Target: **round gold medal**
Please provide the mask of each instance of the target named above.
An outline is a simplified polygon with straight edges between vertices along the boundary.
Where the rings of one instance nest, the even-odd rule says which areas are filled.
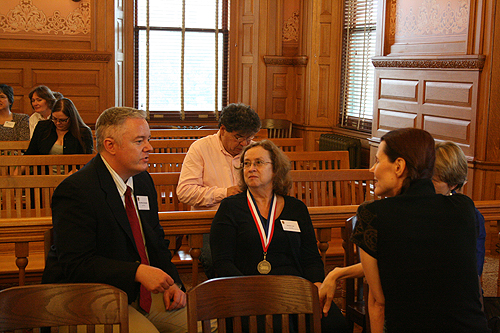
[[[260,262],[259,263],[257,268],[260,274],[268,274],[271,270],[271,265],[267,260],[263,260]]]

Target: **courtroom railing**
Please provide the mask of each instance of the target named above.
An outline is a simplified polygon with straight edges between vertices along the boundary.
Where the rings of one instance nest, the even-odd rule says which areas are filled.
[[[30,218],[9,218],[0,220],[0,244],[14,244],[14,259],[19,271],[19,284],[24,284],[26,270],[30,257],[30,244],[42,241],[46,230],[52,227],[50,217],[34,217]],[[198,283],[198,262],[202,241],[202,235],[209,232],[211,224],[215,211],[187,211],[183,212],[163,212],[159,214],[161,224],[167,238],[172,239],[177,235],[182,234],[189,235],[190,253],[192,257],[192,276],[193,286]],[[318,247],[324,261],[325,254],[328,249],[328,242],[331,238],[333,229],[344,228],[346,219],[355,214],[357,207],[356,205],[342,206],[309,207],[309,210],[314,227],[317,231]],[[483,215],[487,223],[495,223],[500,228],[498,222],[500,218],[500,200],[492,201],[475,201],[476,206]],[[175,242],[170,242],[171,250],[175,246]]]

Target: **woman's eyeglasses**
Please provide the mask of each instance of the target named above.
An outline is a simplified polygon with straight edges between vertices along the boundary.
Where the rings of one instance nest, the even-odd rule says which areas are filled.
[[[69,121],[69,117],[64,119],[60,119],[53,117],[51,117],[51,120],[55,123],[65,123]]]
[[[267,164],[272,164],[272,162],[269,162],[261,160],[257,160],[253,162],[247,161],[246,161],[242,163],[243,168],[247,169],[251,167],[253,165],[255,165],[255,167],[260,168]]]

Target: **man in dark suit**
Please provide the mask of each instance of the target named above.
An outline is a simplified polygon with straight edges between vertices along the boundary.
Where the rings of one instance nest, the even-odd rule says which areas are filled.
[[[157,196],[152,179],[147,172],[149,153],[153,150],[149,142],[150,133],[145,111],[122,107],[106,109],[98,119],[96,125],[97,148],[98,154],[83,168],[63,181],[55,190],[52,200],[54,239],[55,243],[48,258],[42,281],[44,283],[85,282],[110,284],[123,290],[128,294],[130,332],[185,332],[187,328],[186,321],[186,296],[182,290],[183,286],[176,268],[171,262],[171,257],[158,216]]]

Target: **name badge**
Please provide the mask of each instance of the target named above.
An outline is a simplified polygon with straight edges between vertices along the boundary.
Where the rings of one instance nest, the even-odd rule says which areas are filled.
[[[13,128],[15,126],[15,122],[11,121],[5,121],[4,125],[2,126],[9,128]]]
[[[299,232],[301,232],[297,221],[285,220],[281,220],[281,223],[284,231]]]
[[[138,210],[150,210],[148,196],[136,196],[138,208]]]

